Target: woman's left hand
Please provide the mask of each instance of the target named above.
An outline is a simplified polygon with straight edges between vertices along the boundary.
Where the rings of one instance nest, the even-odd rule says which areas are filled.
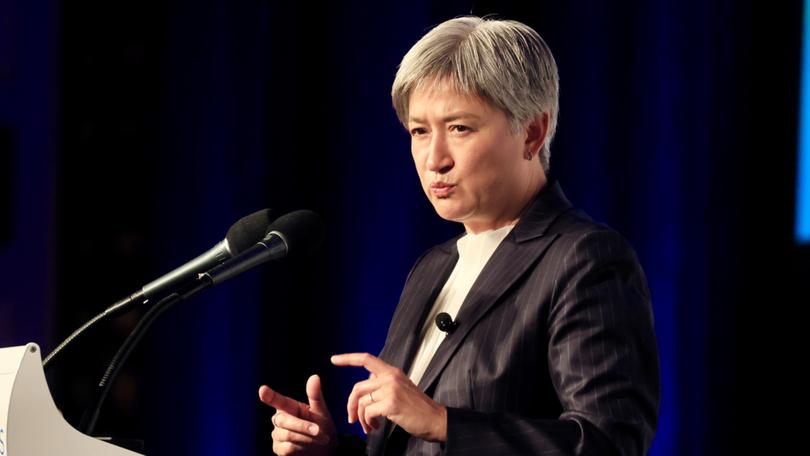
[[[370,429],[379,427],[379,417],[387,418],[415,437],[434,442],[445,442],[447,431],[447,412],[444,406],[435,402],[425,394],[399,369],[386,363],[378,358],[367,353],[350,353],[331,356],[331,361],[334,365],[363,367],[371,373],[370,378],[355,385],[348,399],[347,408],[349,424],[359,420],[364,432],[368,433]]]

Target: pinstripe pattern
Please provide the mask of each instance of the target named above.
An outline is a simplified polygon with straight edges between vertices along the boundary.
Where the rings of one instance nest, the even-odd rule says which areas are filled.
[[[495,252],[472,287],[457,317],[459,328],[444,339],[419,384],[420,389],[448,408],[448,442],[443,446],[413,438],[389,422],[369,435],[368,454],[476,454],[645,455],[656,430],[660,391],[658,357],[647,281],[632,249],[622,237],[607,227],[592,222],[585,214],[572,208],[556,182],[550,183]],[[407,372],[418,344],[417,335],[437,295],[458,260],[455,238],[426,252],[411,269],[380,357]]]

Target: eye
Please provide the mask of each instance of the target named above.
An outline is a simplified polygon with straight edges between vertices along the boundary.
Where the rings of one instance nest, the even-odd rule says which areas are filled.
[[[455,124],[450,126],[451,131],[454,131],[458,133],[466,133],[472,131],[472,129],[465,125]]]
[[[410,134],[414,137],[423,135],[427,132],[425,128],[421,127],[417,127],[410,130]]]

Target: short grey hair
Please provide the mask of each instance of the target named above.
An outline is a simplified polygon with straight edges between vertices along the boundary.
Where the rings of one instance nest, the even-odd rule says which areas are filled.
[[[392,88],[392,101],[399,120],[407,127],[410,95],[415,91],[440,81],[446,81],[463,94],[476,96],[504,112],[515,133],[528,123],[542,113],[549,115],[549,128],[539,159],[545,171],[549,172],[550,144],[555,132],[559,108],[559,80],[557,66],[549,48],[536,31],[521,22],[466,16],[445,21],[431,30],[410,49],[400,64]]]

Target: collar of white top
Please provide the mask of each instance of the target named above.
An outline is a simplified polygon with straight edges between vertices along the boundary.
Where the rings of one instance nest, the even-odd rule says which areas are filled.
[[[484,231],[476,234],[468,233],[463,236],[457,241],[457,245],[459,256],[463,258],[474,252],[488,252],[490,255],[504,239],[515,225],[508,225],[497,229]]]

